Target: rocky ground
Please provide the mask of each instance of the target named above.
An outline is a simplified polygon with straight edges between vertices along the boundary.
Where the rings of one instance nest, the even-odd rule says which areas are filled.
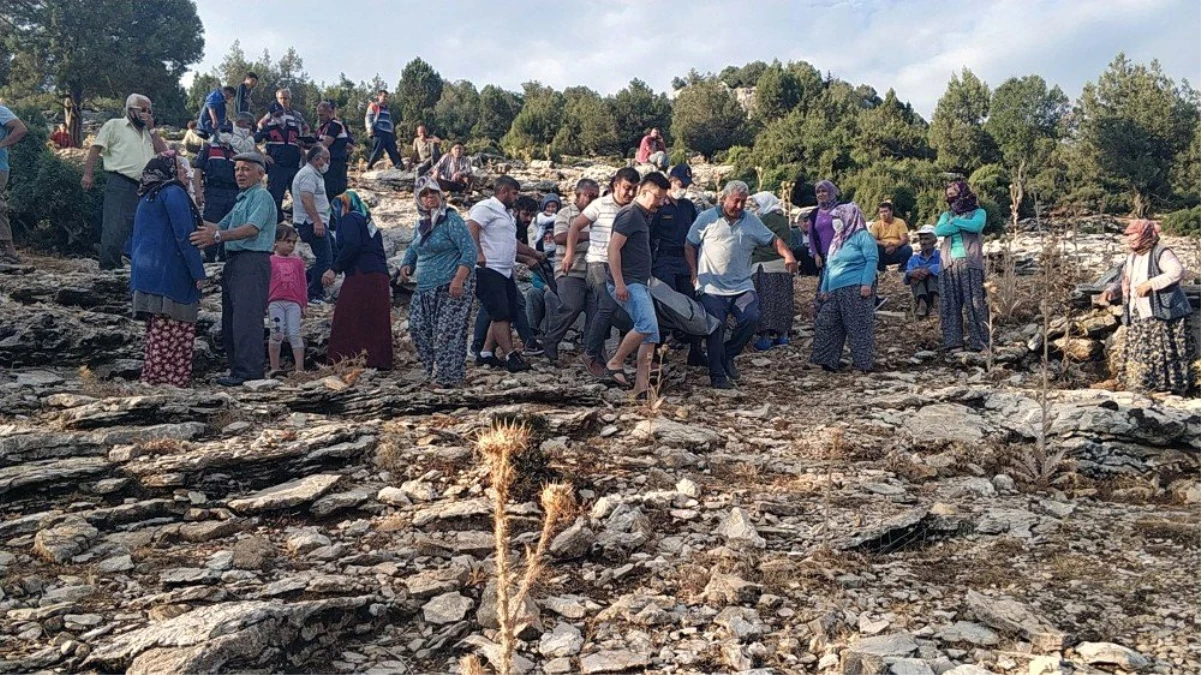
[[[35,268],[7,268],[0,282],[0,672],[450,672],[465,653],[496,657],[489,486],[472,439],[494,420],[521,420],[534,429],[512,505],[515,555],[538,537],[537,486],[549,481],[571,481],[581,509],[551,545],[551,562],[533,595],[516,662],[521,672],[1024,674],[1144,672],[1190,675],[1201,671],[1198,605],[1201,402],[1173,397],[1149,398],[1087,386],[1107,377],[1103,356],[1115,327],[1105,311],[1056,310],[1060,337],[1069,324],[1090,361],[1056,368],[1044,406],[1041,390],[1041,321],[1032,302],[1039,279],[1036,235],[1021,234],[1016,245],[1022,306],[997,326],[994,358],[937,355],[938,326],[911,318],[895,275],[882,284],[892,303],[879,321],[879,373],[830,375],[808,367],[813,281],[798,280],[797,329],[791,348],[742,356],[740,391],[710,391],[705,374],[669,364],[659,405],[638,404],[591,381],[568,353],[562,366],[511,375],[473,369],[462,391],[422,388],[399,306],[395,315],[399,369],[388,375],[346,366],[232,390],[215,388],[215,295],[205,297],[194,391],[144,388],[128,380],[139,368],[141,327],[127,317],[124,279],[85,262],[35,258]],[[364,181],[396,254],[405,244],[411,197]],[[1074,274],[1090,277],[1109,262],[1111,236],[1080,234]],[[322,353],[330,309],[321,307],[305,324],[315,359]],[[544,179],[570,184],[573,174]]]

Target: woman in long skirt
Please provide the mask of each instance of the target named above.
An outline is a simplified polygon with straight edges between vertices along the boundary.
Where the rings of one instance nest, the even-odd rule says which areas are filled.
[[[331,268],[322,277],[325,286],[331,285],[339,274],[346,275],[335,306],[327,357],[333,363],[364,355],[368,367],[389,371],[393,365],[393,350],[391,326],[391,292],[382,237],[372,220],[366,206],[354,191],[348,191],[331,201],[333,220],[337,225],[339,253]]]
[[[938,278],[940,305],[940,317],[945,349],[950,352],[960,352],[964,346],[965,315],[968,347],[973,351],[984,351],[990,346],[989,313],[985,292],[985,264],[982,249],[983,237],[982,233],[986,223],[986,211],[978,206],[977,198],[965,181],[959,179],[946,187],[945,196],[950,208],[942,213],[935,227],[935,234],[942,238],[940,253],[943,266]]]
[[[836,206],[832,212],[832,234],[818,293],[820,306],[816,320],[811,362],[830,372],[840,370],[843,347],[849,343],[854,368],[862,372],[870,372],[874,366],[874,284],[877,272],[878,250],[876,242],[868,230],[860,209],[853,202]]]
[[[420,217],[414,239],[406,252],[401,270],[402,279],[416,273],[417,288],[410,304],[409,323],[413,341],[424,366],[426,381],[435,381],[439,387],[453,387],[462,384],[465,376],[466,344],[475,283],[473,268],[478,257],[473,238],[461,217],[447,206],[438,181],[430,177],[422,177],[415,186],[415,196]]]
[[[793,276],[786,268],[783,259],[773,246],[757,247],[752,256],[753,283],[760,302],[760,323],[755,348],[761,351],[789,344],[794,314],[793,298],[794,294]],[[759,219],[780,239],[787,242],[791,239],[788,219],[783,213],[779,199],[771,193],[765,191],[752,195]]]
[[[200,222],[200,215],[188,194],[184,182],[183,167],[174,151],[155,156],[144,169],[138,191],[140,198],[135,217],[132,237],[130,282],[135,317],[147,319],[144,347],[144,364],[141,379],[145,384],[189,387],[191,381],[193,353],[201,285],[206,276],[201,254],[188,240]]]
[[[1191,389],[1194,381],[1192,365],[1196,355],[1196,344],[1187,322],[1193,308],[1179,286],[1186,272],[1183,264],[1171,249],[1161,244],[1158,224],[1148,220],[1132,221],[1125,231],[1126,242],[1130,252],[1124,264],[1120,278],[1103,293],[1102,299],[1107,303],[1119,295],[1123,301],[1123,319],[1126,329],[1119,379],[1126,390],[1141,392],[1166,392],[1185,394]]]

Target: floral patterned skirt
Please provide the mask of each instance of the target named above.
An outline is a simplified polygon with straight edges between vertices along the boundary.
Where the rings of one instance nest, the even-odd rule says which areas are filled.
[[[1186,394],[1193,385],[1192,361],[1196,358],[1196,347],[1188,322],[1188,316],[1169,321],[1153,318],[1132,317],[1126,331],[1124,351],[1124,367],[1121,380],[1125,390],[1141,392],[1169,392],[1179,394]]]
[[[176,320],[163,315],[153,315],[148,319],[144,347],[144,364],[141,379],[143,383],[150,385],[170,385],[182,388],[189,387],[191,382],[193,353],[196,328],[195,323]]]

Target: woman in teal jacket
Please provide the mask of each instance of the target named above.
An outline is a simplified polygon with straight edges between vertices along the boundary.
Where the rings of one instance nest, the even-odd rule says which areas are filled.
[[[870,372],[874,364],[874,285],[876,278],[878,258],[877,243],[868,230],[863,215],[855,203],[837,205],[831,212],[834,234],[827,253],[824,272],[819,289],[820,308],[816,320],[811,362],[830,372],[838,371],[844,344],[849,342],[853,366],[859,371]]]
[[[989,348],[989,310],[984,289],[985,265],[982,248],[986,211],[978,205],[977,198],[965,181],[959,179],[946,187],[945,196],[950,209],[942,213],[935,227],[935,234],[942,238],[940,251],[943,267],[938,279],[940,300],[940,318],[945,350],[952,352],[962,351],[964,345],[964,316],[966,315],[968,347],[973,351],[980,352]]]

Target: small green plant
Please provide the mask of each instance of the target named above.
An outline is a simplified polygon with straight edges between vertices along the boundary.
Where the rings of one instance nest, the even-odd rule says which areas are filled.
[[[1177,236],[1192,236],[1201,234],[1201,205],[1188,209],[1182,209],[1168,214],[1163,218],[1162,227],[1164,233]]]

